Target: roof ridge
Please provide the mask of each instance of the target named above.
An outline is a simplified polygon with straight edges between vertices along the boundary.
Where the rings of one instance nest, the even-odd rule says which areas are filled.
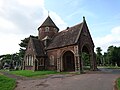
[[[82,31],[82,30],[84,23],[83,21],[81,24],[81,25],[78,35],[75,41],[76,44],[77,42]]]
[[[61,31],[62,32],[71,30],[71,28],[73,28],[77,26],[78,26],[84,22],[80,23],[76,25],[69,27],[69,29],[65,29]],[[59,32],[59,33],[60,33],[61,32]]]

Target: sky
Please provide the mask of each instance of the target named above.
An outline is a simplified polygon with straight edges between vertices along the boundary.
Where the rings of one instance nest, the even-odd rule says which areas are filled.
[[[100,46],[104,53],[105,52],[106,52],[108,47],[112,45],[115,46],[120,46],[120,0],[0,0],[0,55],[7,54],[12,54],[18,52],[19,52],[20,46],[19,48],[19,43],[25,38],[31,36],[29,35],[33,35],[37,36],[38,34],[38,28],[44,21],[47,17],[48,16],[48,12],[49,10],[49,15],[60,29],[60,31],[61,31],[67,28],[65,27],[70,27],[82,22],[83,18],[84,15],[94,43],[95,44],[95,48]]]

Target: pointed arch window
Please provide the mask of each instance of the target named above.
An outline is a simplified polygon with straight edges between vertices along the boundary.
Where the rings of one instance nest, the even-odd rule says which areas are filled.
[[[26,65],[29,66],[33,66],[33,59],[34,59],[32,55],[27,55],[26,58]]]
[[[50,57],[50,65],[54,65],[55,61],[54,60],[54,56],[52,54]]]

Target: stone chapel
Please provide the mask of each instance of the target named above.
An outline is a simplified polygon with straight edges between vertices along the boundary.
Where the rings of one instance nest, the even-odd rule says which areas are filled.
[[[84,71],[84,61],[82,58],[82,53],[84,52],[88,54],[89,56],[89,63],[90,70],[95,70],[97,69],[96,60],[96,56],[94,52],[94,43],[93,41],[86,22],[85,17],[83,17],[83,21],[80,23],[76,25],[71,27],[67,27],[66,30],[63,30],[59,32],[59,28],[58,28],[50,17],[49,15],[46,19],[38,29],[38,39],[30,37],[30,39],[25,53],[23,67],[26,70],[34,70],[32,71],[39,70],[55,70],[59,72],[67,71],[71,71],[80,72]]]

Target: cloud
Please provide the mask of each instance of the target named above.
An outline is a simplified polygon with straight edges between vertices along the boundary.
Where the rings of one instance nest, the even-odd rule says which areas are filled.
[[[1,32],[8,33],[9,32],[10,34],[9,29],[11,29],[13,33],[14,31],[16,28],[16,27],[13,23],[9,21],[4,18],[1,18],[0,16],[0,22],[3,22],[0,24]],[[4,31],[3,32],[3,30],[4,30]]]
[[[30,0],[17,0],[19,4],[21,4],[28,7],[33,7],[42,6],[43,8],[44,4],[44,0],[34,0],[36,1]]]
[[[25,36],[23,35],[18,35],[20,36],[13,34],[5,35],[0,33],[0,43],[1,41],[0,46],[1,50],[0,48],[0,52],[1,56],[3,54],[10,54],[15,53],[19,51],[19,45],[17,44],[19,44],[21,39],[23,39],[21,38]]]
[[[55,13],[56,12],[50,11],[50,15],[52,19],[54,20],[55,23],[57,26],[60,26],[58,27],[60,30],[63,30],[66,29],[67,26],[67,23],[65,23],[61,17],[58,16],[57,13]],[[60,28],[59,27],[60,27]]]
[[[25,39],[24,38],[29,36],[30,35],[38,35],[38,31],[37,29],[43,22],[46,18],[48,14],[44,4],[44,0],[10,0],[12,1],[6,0],[0,0],[0,23],[1,21],[0,28],[0,46],[1,50],[0,51],[0,55],[3,54],[10,53],[14,53],[20,50],[18,49],[20,48],[18,44],[19,44],[21,39]],[[56,12],[51,11],[51,17],[54,17],[53,20],[54,21],[56,22],[57,20],[57,24],[60,29],[66,26],[67,27],[65,22],[61,19],[59,15],[58,16]]]
[[[120,46],[120,26],[116,26],[118,27],[114,27],[111,31],[111,33],[103,37],[98,37],[94,39],[95,43],[96,48],[97,47],[101,47],[104,53],[105,52],[106,52],[108,47],[112,45],[115,46]]]

